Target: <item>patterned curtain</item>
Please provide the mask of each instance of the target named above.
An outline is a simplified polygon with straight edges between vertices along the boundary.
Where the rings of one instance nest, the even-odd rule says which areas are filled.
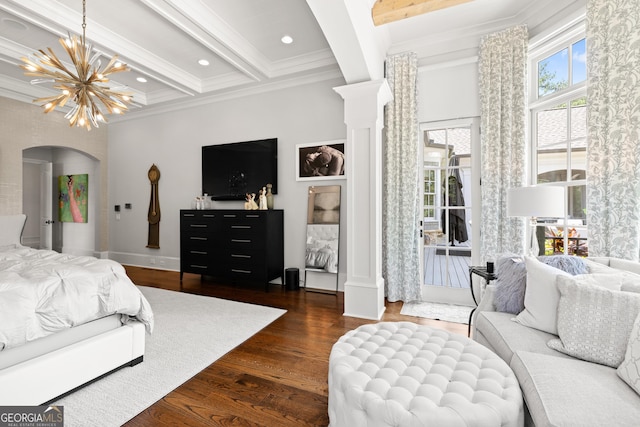
[[[522,253],[524,247],[525,235],[524,218],[508,218],[506,210],[506,193],[509,188],[523,186],[525,182],[525,167],[526,149],[525,145],[526,125],[526,69],[528,38],[527,26],[519,26],[483,37],[480,46],[479,65],[481,116],[481,158],[482,162],[481,179],[482,212],[481,225],[481,254],[485,260],[495,259],[502,253]]]
[[[387,79],[394,98],[386,107],[385,113],[386,139],[384,146],[383,205],[383,274],[385,278],[386,294],[389,301],[421,301],[421,283],[419,271],[419,230],[420,212],[418,151],[417,84],[417,56],[414,52],[388,57],[386,61]]]
[[[639,261],[640,250],[640,0],[589,0],[587,7],[587,58],[588,86],[587,93],[589,104],[587,116],[588,135],[587,176],[587,215],[589,250],[589,256],[611,256]]]

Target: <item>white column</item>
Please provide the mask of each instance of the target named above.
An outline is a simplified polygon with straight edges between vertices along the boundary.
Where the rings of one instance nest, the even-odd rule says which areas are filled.
[[[346,162],[345,173],[347,177],[347,279],[344,286],[344,315],[363,318],[379,320],[384,312],[384,281],[382,274],[382,131],[384,121],[383,106],[393,98],[387,80],[382,79],[333,88],[344,98],[345,124],[347,125]]]

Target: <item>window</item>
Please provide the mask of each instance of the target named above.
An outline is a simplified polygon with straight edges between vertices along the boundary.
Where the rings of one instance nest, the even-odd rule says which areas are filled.
[[[424,198],[423,202],[424,214],[424,220],[427,222],[436,220],[435,213],[435,208],[438,184],[437,176],[438,176],[437,172],[439,165],[437,162],[424,161]]]
[[[533,69],[530,94],[532,170],[531,185],[559,185],[567,188],[567,213],[565,218],[538,219],[539,227],[535,231],[544,255],[563,254],[584,256],[588,254],[586,219],[586,156],[587,146],[586,47],[584,32],[584,23],[560,34],[554,38],[533,46],[530,52],[530,69]]]

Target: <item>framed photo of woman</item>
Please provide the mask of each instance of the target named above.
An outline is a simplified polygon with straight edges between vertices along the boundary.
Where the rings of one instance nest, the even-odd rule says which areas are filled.
[[[341,179],[346,178],[345,171],[345,140],[336,140],[317,143],[296,144],[297,163],[296,172],[296,179],[299,181],[320,180]]]

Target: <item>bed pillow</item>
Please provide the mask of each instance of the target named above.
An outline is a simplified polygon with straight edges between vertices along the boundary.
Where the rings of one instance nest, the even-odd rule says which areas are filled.
[[[634,323],[627,347],[624,360],[617,369],[618,376],[622,379],[640,395],[640,316],[639,314]]]
[[[21,244],[21,237],[26,219],[26,215],[22,214],[12,215],[0,216],[0,246],[19,245]]]
[[[553,339],[548,342],[548,347],[580,359],[617,368],[624,359],[628,341],[636,318],[640,312],[640,294],[612,290],[589,284],[581,284],[572,277],[558,277],[558,288],[561,295],[558,306],[558,331],[559,339]]]
[[[525,256],[526,272],[526,285],[524,301],[524,310],[516,316],[515,321],[525,326],[533,328],[557,335],[557,308],[560,295],[556,285],[556,277],[561,276],[571,277],[570,274],[541,262],[534,257]]]
[[[516,255],[504,255],[496,261],[496,269],[497,277],[495,281],[495,287],[494,302],[497,311],[515,314],[520,313],[524,308],[524,299],[526,284],[526,266],[523,258]]]

